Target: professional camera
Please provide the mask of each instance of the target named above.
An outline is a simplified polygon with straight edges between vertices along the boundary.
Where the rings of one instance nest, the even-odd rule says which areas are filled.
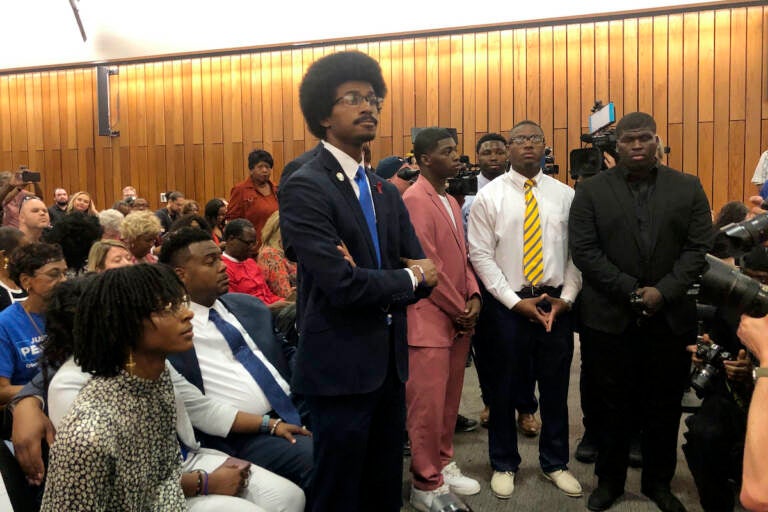
[[[542,168],[543,173],[549,175],[555,175],[559,173],[559,165],[555,164],[555,160],[553,150],[551,147],[547,146],[544,151],[544,154]]]
[[[753,317],[761,317],[768,314],[768,287],[740,272],[738,268],[733,267],[708,254],[706,258],[708,268],[701,277],[701,284],[699,294],[699,298],[702,302],[719,306],[734,314],[746,314]]]
[[[733,360],[732,354],[719,345],[712,343],[706,343],[699,337],[696,347],[696,355],[702,362],[701,367],[694,368],[691,377],[691,384],[700,399],[709,394],[714,390],[717,378],[724,370],[723,361]]]
[[[615,108],[612,102],[604,106],[601,100],[597,100],[591,110],[589,118],[589,133],[580,135],[581,141],[593,147],[572,150],[569,154],[571,175],[573,179],[585,178],[593,176],[606,168],[604,161],[603,153],[608,153],[616,160],[618,156],[616,149],[616,139],[615,129],[611,127],[615,121]]]
[[[724,237],[727,241],[728,245],[737,253],[742,253],[747,252],[753,247],[768,241],[768,213],[764,213],[747,220],[736,223],[732,223],[725,226],[720,230],[718,237]]]
[[[461,196],[476,195],[478,190],[477,183],[477,177],[480,171],[479,166],[471,163],[467,155],[461,155],[459,160],[463,166],[456,176],[447,179],[448,185],[446,192],[454,196]]]

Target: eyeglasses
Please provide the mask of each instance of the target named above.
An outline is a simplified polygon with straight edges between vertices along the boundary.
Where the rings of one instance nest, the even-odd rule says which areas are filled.
[[[531,142],[532,144],[537,145],[544,143],[544,136],[536,134],[534,135],[527,135],[529,136],[521,135],[510,138],[510,143],[516,145],[523,145],[527,142]]]
[[[23,206],[26,201],[34,199],[38,199],[40,198],[34,195],[25,195],[21,200],[19,204],[19,213],[20,213]]]
[[[55,268],[43,273],[35,273],[35,277],[45,277],[53,281],[57,281],[62,279],[66,277],[66,269],[59,269]]]
[[[190,300],[188,296],[184,294],[179,302],[171,302],[166,304],[157,314],[170,315],[178,315],[182,311],[190,308]]]
[[[257,242],[258,241],[254,238],[255,239],[245,239],[237,237],[234,238],[247,245],[250,246],[256,244]]]
[[[362,95],[358,92],[350,92],[334,100],[334,104],[343,103],[349,106],[356,106],[360,105],[362,101],[366,101],[371,106],[379,111],[381,110],[384,99],[375,95],[373,92],[365,96]]]

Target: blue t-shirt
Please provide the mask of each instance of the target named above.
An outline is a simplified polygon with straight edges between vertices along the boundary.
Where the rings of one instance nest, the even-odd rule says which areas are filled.
[[[17,302],[0,312],[0,377],[5,377],[9,379],[12,385],[23,385],[30,381],[38,371],[38,360],[42,352],[42,345],[46,338],[44,317],[35,313],[29,313],[37,326],[37,330],[32,324],[21,303]],[[41,336],[38,330],[44,334]]]

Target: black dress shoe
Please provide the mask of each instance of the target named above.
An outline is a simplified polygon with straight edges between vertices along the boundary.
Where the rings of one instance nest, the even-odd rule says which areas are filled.
[[[597,444],[588,430],[587,430],[577,446],[575,454],[575,458],[582,463],[591,464],[596,461],[598,454],[598,449]]]
[[[592,511],[603,511],[609,509],[615,502],[618,498],[622,496],[623,491],[616,491],[607,486],[598,485],[598,487],[593,491],[588,500],[587,508]]]
[[[662,512],[686,512],[686,509],[676,496],[672,494],[670,490],[666,489],[659,489],[650,491],[642,490],[642,493],[655,503]]]
[[[470,419],[459,414],[456,421],[455,432],[457,433],[474,431],[478,426],[478,422],[474,420]]]

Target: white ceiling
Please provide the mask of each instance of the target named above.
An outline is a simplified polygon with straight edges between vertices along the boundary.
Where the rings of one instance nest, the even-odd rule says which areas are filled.
[[[430,0],[388,0],[384,2],[354,3],[337,0],[322,2],[315,0],[219,0],[211,1],[189,0],[76,0],[88,37],[87,43],[82,41],[68,0],[0,0],[0,70],[96,62],[212,50],[294,43],[359,36],[397,33],[543,19],[697,3],[701,0],[614,0],[610,2],[594,0],[566,1],[551,0],[522,2],[503,0],[437,2]]]

